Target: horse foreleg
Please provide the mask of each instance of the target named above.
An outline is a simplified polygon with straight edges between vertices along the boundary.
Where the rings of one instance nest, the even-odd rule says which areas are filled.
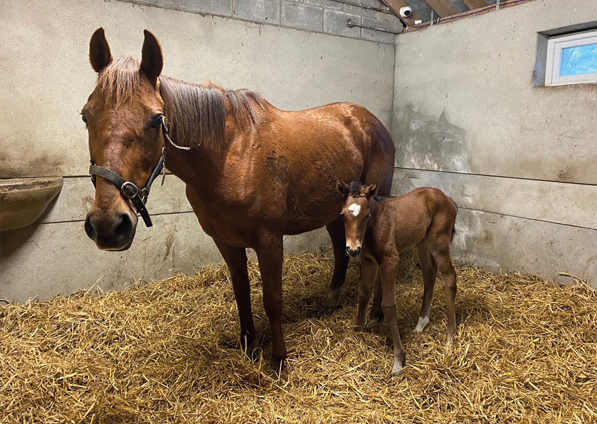
[[[397,265],[398,259],[397,255],[383,258],[380,264],[380,268],[382,287],[382,300],[381,305],[392,336],[394,351],[394,363],[392,371],[392,375],[401,375],[405,360],[404,354],[397,322],[396,291],[395,287],[396,283]]]
[[[265,311],[269,319],[272,336],[272,355],[275,369],[279,372],[282,370],[283,362],[287,355],[287,351],[285,346],[282,329],[282,306],[283,302],[282,293],[282,278],[283,246],[282,235],[272,234],[262,236],[256,251],[260,269],[263,287],[263,301]]]
[[[366,315],[366,311],[370,298],[373,286],[376,280],[376,277],[378,273],[378,265],[371,259],[362,255],[361,264],[361,278],[359,286],[359,297],[357,317],[356,319],[355,326],[357,330],[361,328],[365,325]]]
[[[346,241],[344,225],[343,221],[338,218],[326,226],[326,228],[331,238],[335,262],[334,270],[330,286],[330,291],[328,295],[328,305],[332,307],[337,307],[339,304],[340,290],[343,284],[344,284],[349,258],[346,253]]]
[[[245,248],[236,247],[214,240],[226,263],[230,271],[232,283],[239,314],[240,322],[240,342],[244,349],[249,346],[255,341],[255,331],[251,307],[250,290],[247,268],[247,260]]]

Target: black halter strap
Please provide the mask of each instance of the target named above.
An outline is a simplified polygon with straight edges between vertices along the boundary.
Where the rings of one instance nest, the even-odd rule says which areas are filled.
[[[89,170],[93,184],[96,185],[96,177],[98,176],[112,182],[120,191],[123,196],[131,200],[137,211],[143,219],[147,227],[152,227],[152,222],[149,213],[145,207],[151,186],[163,170],[162,186],[165,178],[165,168],[166,150],[165,141],[167,141],[174,147],[180,150],[191,150],[187,147],[179,146],[173,142],[169,135],[167,123],[163,115],[160,115],[159,121],[164,139],[164,145],[162,150],[162,154],[157,164],[154,168],[144,188],[140,189],[132,182],[124,180],[121,176],[110,170],[101,166],[95,165],[92,159]]]

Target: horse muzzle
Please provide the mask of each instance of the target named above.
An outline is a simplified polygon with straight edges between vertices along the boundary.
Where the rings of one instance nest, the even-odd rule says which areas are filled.
[[[346,247],[346,252],[347,256],[358,257],[360,254],[362,250],[363,249],[359,246],[355,247],[357,248],[352,248],[349,246]]]
[[[86,234],[95,242],[98,248],[102,250],[117,251],[127,250],[132,244],[135,235],[137,222],[137,215],[123,211],[103,211],[99,209],[92,210],[87,215],[84,226]]]

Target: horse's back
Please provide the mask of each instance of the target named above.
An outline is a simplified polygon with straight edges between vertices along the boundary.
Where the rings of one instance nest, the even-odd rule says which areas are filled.
[[[333,152],[338,150],[347,149],[352,151],[352,155],[360,159],[360,174],[343,177],[345,181],[359,180],[364,184],[378,184],[379,195],[388,196],[390,192],[394,167],[395,146],[389,132],[383,123],[365,107],[351,102],[338,102],[316,107],[297,111],[285,111],[272,107],[274,113],[280,120],[282,125],[286,125],[292,128],[293,139],[297,140],[299,149],[309,149],[308,143],[314,143],[316,150],[325,155],[324,151],[329,149]]]

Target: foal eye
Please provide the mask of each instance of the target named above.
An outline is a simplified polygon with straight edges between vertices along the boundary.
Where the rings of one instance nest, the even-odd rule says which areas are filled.
[[[88,124],[88,121],[85,115],[81,114],[82,121],[86,124]]]
[[[157,114],[153,119],[151,125],[152,128],[160,128],[160,127],[162,123],[162,114]]]

